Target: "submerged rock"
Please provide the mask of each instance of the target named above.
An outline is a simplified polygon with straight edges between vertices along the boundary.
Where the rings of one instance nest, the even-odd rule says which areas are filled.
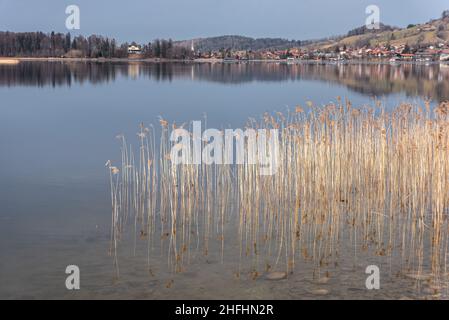
[[[329,282],[330,278],[328,277],[321,277],[323,278],[319,278],[317,281],[318,284],[327,284]]]
[[[428,287],[429,288],[424,288],[423,291],[424,294],[433,295],[439,294],[439,289],[432,288]]]
[[[406,278],[407,277],[411,279],[422,281],[426,281],[431,279],[432,277],[432,275],[428,274],[406,274]]]
[[[285,272],[272,272],[268,274],[267,273],[266,279],[269,280],[281,280],[286,278],[287,277],[287,273]]]
[[[312,290],[311,293],[315,295],[320,295],[322,296],[327,295],[331,292],[329,290],[325,289],[315,289],[317,290]]]

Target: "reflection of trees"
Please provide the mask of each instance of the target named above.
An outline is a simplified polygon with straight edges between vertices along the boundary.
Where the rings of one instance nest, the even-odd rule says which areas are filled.
[[[176,78],[181,78],[215,82],[227,84],[237,84],[255,81],[290,81],[305,80],[324,81],[344,85],[352,90],[363,94],[380,96],[395,93],[404,93],[410,96],[420,96],[429,97],[435,100],[449,100],[449,66],[436,64],[427,66],[410,64],[399,65],[379,64],[327,64],[323,65],[311,64],[260,63],[147,63],[135,62],[127,63],[119,62],[115,63],[105,62],[22,62],[16,66],[0,65],[0,85],[4,86],[21,85],[44,86],[69,86],[73,83],[82,83],[87,81],[94,84],[113,81],[119,76],[135,78],[140,77],[145,77],[158,81],[170,81]]]
[[[73,83],[80,83],[89,82],[94,84],[104,82],[111,81],[115,79],[118,73],[126,74],[126,69],[106,67],[100,63],[85,63],[81,62],[77,63],[47,62],[22,62],[14,66],[0,66],[0,86],[7,86],[23,85],[36,86],[69,86]]]

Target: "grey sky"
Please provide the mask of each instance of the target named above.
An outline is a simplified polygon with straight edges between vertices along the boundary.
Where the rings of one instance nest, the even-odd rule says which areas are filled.
[[[410,23],[425,22],[432,18],[439,17],[442,11],[449,8],[449,2],[445,0],[273,0],[133,0],[126,1],[98,0],[0,0],[0,31],[58,31],[65,32],[65,7],[70,4],[78,4],[81,12],[81,29],[79,33],[86,35],[94,33],[115,37],[120,41],[132,41],[145,42],[158,38],[170,38],[178,40],[199,37],[234,34],[256,37],[279,37],[299,40],[317,38],[344,33],[353,28],[364,24],[366,18],[365,9],[367,5],[376,4],[381,8],[381,19],[383,23],[399,26],[405,26]]]

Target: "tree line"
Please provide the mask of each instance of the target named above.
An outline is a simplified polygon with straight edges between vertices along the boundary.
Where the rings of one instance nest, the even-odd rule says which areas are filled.
[[[80,35],[74,37],[69,33],[57,33],[53,32],[49,33],[37,32],[0,32],[0,56],[9,57],[62,57],[85,58],[124,58],[128,57],[128,49],[129,43],[118,44],[115,39],[97,35],[91,35],[87,37]],[[175,46],[172,40],[158,39],[141,46],[141,57],[148,58],[187,59],[192,57],[193,53],[186,48]],[[131,45],[138,45],[134,41]]]

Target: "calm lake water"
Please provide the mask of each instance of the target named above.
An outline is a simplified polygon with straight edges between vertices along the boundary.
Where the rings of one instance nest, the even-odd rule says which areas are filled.
[[[340,263],[328,270],[329,282],[319,284],[316,279],[321,276],[312,264],[300,260],[294,272],[287,280],[269,281],[261,277],[253,279],[243,271],[239,280],[234,276],[238,263],[238,244],[230,241],[222,263],[219,243],[211,242],[211,254],[207,256],[197,253],[184,273],[176,274],[166,271],[167,259],[157,246],[151,255],[152,275],[146,269],[147,257],[145,245],[138,245],[135,254],[132,237],[124,240],[120,250],[120,279],[116,278],[112,257],[108,255],[111,235],[111,207],[108,172],[104,165],[107,159],[120,160],[120,155],[116,135],[123,132],[133,142],[140,122],[158,124],[159,116],[179,124],[202,119],[206,113],[208,128],[242,128],[249,117],[258,117],[266,112],[291,110],[312,100],[317,106],[335,102],[338,96],[351,101],[354,106],[373,105],[379,100],[388,110],[403,102],[423,104],[427,98],[434,104],[449,99],[449,65],[377,65],[332,65],[265,63],[218,64],[176,63],[171,64],[105,63],[22,62],[16,66],[0,65],[0,213],[0,298],[14,299],[19,298],[88,298],[163,299],[167,298],[294,299],[341,299],[348,298],[387,299],[432,297],[427,287],[397,273],[401,264],[392,257],[379,257],[364,253],[354,254],[354,247],[343,250]],[[383,269],[381,290],[368,291],[365,287],[365,267],[374,263]],[[74,264],[81,269],[81,291],[68,291],[65,287],[65,267]],[[440,298],[448,297],[443,292]]]

